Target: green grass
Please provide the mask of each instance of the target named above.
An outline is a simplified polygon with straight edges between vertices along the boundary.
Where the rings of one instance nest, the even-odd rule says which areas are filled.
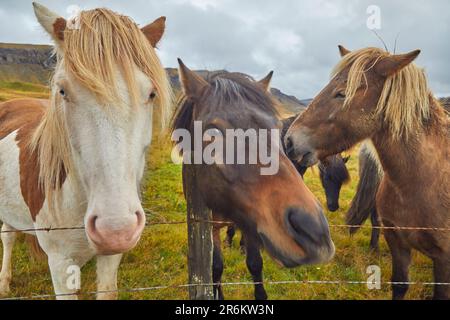
[[[37,84],[14,81],[3,81],[2,82],[0,78],[0,102],[24,97],[37,98],[48,98],[48,88],[42,85]]]
[[[45,93],[45,95],[48,91],[47,87],[45,87],[41,85],[29,83],[19,82],[0,82],[0,88],[2,89],[20,91],[18,92],[37,93],[35,92],[41,93]]]
[[[187,226],[183,225],[159,225],[146,228],[140,242],[136,248],[125,255],[119,271],[119,289],[186,284],[187,282]],[[281,268],[264,253],[264,277],[266,281],[310,280],[367,281],[366,267],[374,264],[381,267],[383,281],[389,281],[391,273],[389,250],[382,239],[380,254],[369,252],[370,229],[363,229],[351,238],[346,229],[332,227],[331,231],[336,247],[336,256],[329,264],[317,266],[305,266],[292,269]],[[181,183],[181,166],[173,164],[170,159],[170,145],[166,139],[156,138],[149,156],[143,191],[143,204],[146,209],[150,222],[184,221],[186,208]],[[287,285],[266,285],[269,299],[390,299],[390,287],[384,284],[381,290],[368,290],[364,284],[291,284]],[[44,261],[35,261],[30,258],[26,245],[20,241],[14,249],[12,291],[11,296],[52,293],[52,287],[47,265]],[[239,251],[239,234],[235,238],[231,248],[223,248],[225,266],[223,282],[252,281],[246,268],[245,258]],[[340,201],[341,209],[335,213],[326,212],[330,224],[344,224],[344,214],[348,209],[356,188],[358,165],[354,151],[348,165],[352,178],[351,182],[343,188]],[[187,289],[171,288],[167,289],[138,292],[120,292],[119,299],[188,299]],[[426,282],[433,280],[430,260],[416,253],[413,257],[410,275],[411,281]],[[224,286],[224,294],[227,299],[253,299],[253,286]],[[95,291],[95,261],[83,267],[82,292]],[[325,205],[325,197],[316,170],[308,172],[305,178],[306,184]],[[412,285],[407,296],[410,299],[424,299],[431,295],[433,288],[419,285]],[[81,298],[92,299],[92,295],[83,294]]]

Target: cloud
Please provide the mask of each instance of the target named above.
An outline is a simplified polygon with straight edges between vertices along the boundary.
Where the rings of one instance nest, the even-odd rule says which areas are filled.
[[[67,15],[67,8],[71,5],[78,5],[83,9],[105,6],[121,13],[131,16],[138,24],[145,25],[161,15],[167,16],[167,32],[161,45],[160,56],[165,66],[176,67],[176,57],[180,57],[193,69],[224,69],[249,73],[256,78],[263,77],[270,69],[275,71],[273,85],[287,93],[302,98],[313,97],[328,81],[330,71],[338,60],[337,45],[342,44],[351,49],[369,46],[382,46],[381,42],[366,26],[368,5],[379,5],[381,12],[381,30],[377,31],[392,51],[398,35],[396,52],[404,52],[419,48],[423,51],[417,62],[426,69],[432,89],[437,93],[450,94],[450,43],[447,38],[450,33],[450,2],[445,0],[415,2],[404,0],[394,1],[382,0],[378,1],[318,0],[289,0],[271,1],[249,0],[176,0],[156,1],[134,0],[127,1],[113,0],[107,1],[41,0],[44,5],[63,15]],[[32,11],[31,1],[17,1],[8,0],[0,2],[0,40],[6,42],[37,43],[49,43],[50,39],[38,25]]]

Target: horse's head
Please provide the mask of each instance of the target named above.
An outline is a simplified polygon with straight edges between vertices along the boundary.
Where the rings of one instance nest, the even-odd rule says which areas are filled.
[[[326,195],[328,209],[333,212],[337,211],[339,208],[339,196],[342,185],[349,181],[350,177],[349,173],[345,164],[346,164],[350,157],[343,158],[340,154],[328,157],[319,163],[320,178]],[[297,170],[300,174],[303,177],[308,167],[300,165],[297,161],[297,158],[291,144],[288,149],[285,144],[285,137],[288,130],[297,117],[295,116],[283,120],[283,128],[281,137],[283,141],[283,146],[288,156],[294,164]]]
[[[305,112],[298,117],[291,126],[285,138],[285,143],[292,149],[292,153],[302,165],[311,166],[319,160],[346,150],[360,141],[370,137],[382,129],[386,129],[395,137],[410,133],[415,124],[425,118],[429,103],[428,91],[423,71],[410,63],[420,54],[419,49],[408,54],[394,55],[376,48],[367,48],[351,52],[339,46],[343,58],[332,73],[332,80],[314,99]]]
[[[347,169],[346,164],[350,157],[343,158],[340,154],[332,156],[328,157],[324,160],[319,163],[320,178],[326,195],[327,205],[328,209],[333,212],[337,211],[339,208],[339,198],[341,189],[344,184],[349,181],[350,177],[349,173]]]
[[[40,175],[48,196],[55,187],[55,181],[60,180],[57,173],[63,168],[78,184],[86,200],[85,222],[87,235],[99,254],[112,254],[124,252],[134,247],[141,235],[146,219],[140,200],[140,182],[144,172],[145,158],[152,137],[152,114],[154,105],[159,105],[163,111],[168,108],[170,89],[165,71],[161,65],[154,49],[164,33],[165,18],[161,18],[141,29],[127,17],[115,13],[107,9],[84,11],[67,21],[41,5],[34,3],[35,14],[39,22],[54,40],[58,62],[53,82],[52,103],[42,127],[39,148],[41,167]]]
[[[227,73],[211,74],[206,80],[190,70],[180,60],[180,75],[185,95],[184,102],[180,108],[174,122],[174,129],[188,130],[192,134],[199,134],[207,137],[202,142],[205,153],[210,153],[212,146],[217,147],[213,153],[214,161],[208,164],[204,162],[196,167],[198,187],[207,206],[224,217],[234,222],[245,232],[247,241],[261,242],[273,258],[289,268],[302,264],[325,262],[331,259],[334,253],[334,246],[330,236],[328,225],[319,202],[306,186],[297,171],[280,146],[279,132],[281,124],[278,119],[274,104],[268,91],[271,74],[260,82],[256,82],[241,74]],[[263,174],[263,169],[267,169],[267,161],[262,161],[262,154],[267,155],[277,164],[273,167],[278,169],[269,174]],[[239,129],[244,137],[241,146],[233,134]],[[195,123],[201,123],[200,131],[195,133]],[[228,148],[232,143],[236,148]],[[221,145],[224,149],[219,151]]]

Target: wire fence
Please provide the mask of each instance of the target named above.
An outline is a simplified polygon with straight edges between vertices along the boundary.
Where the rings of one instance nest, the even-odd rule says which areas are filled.
[[[2,298],[1,297],[0,301],[7,300],[23,300],[71,297],[78,295],[93,295],[115,293],[131,293],[153,291],[157,290],[178,289],[187,289],[193,287],[218,286],[246,286],[263,285],[267,286],[276,285],[364,285],[373,284],[373,282],[357,280],[352,281],[350,280],[287,280],[285,281],[240,282],[206,283],[208,284],[184,284],[164,285],[144,287],[127,288],[114,290],[94,291],[86,291],[88,292],[79,291],[75,293],[55,294],[43,294]],[[380,285],[409,285],[432,286],[450,286],[450,283],[438,282],[400,282],[386,281],[384,282],[380,282]]]
[[[422,231],[450,232],[450,228],[436,227],[405,226],[379,226],[361,225],[339,224],[329,224],[329,228],[343,228],[350,229],[354,228],[387,230]],[[185,220],[175,221],[163,221],[147,222],[146,227],[158,226],[171,225],[181,225],[189,223],[187,222],[200,223],[208,223],[217,225],[222,226],[230,226],[235,225],[229,221],[204,220],[198,219],[189,221]],[[1,230],[0,233],[14,233],[21,232],[25,233],[34,232],[47,232],[56,231],[79,230],[83,230],[86,228],[83,226],[77,226],[73,227],[54,227],[32,228],[23,229]]]
[[[263,285],[327,285],[367,285],[369,281],[351,280],[289,280],[285,281],[273,281],[251,282],[230,282],[202,284],[180,284],[130,288],[104,291],[93,291],[64,294],[43,294],[1,298],[0,300],[14,300],[43,299],[71,297],[75,295],[93,295],[113,293],[128,293],[141,292],[170,289],[187,289],[192,287],[211,286],[219,285],[224,286],[251,286],[260,284]],[[400,230],[411,231],[415,230],[422,231],[450,232],[450,228],[432,227],[398,226],[393,227],[383,226],[358,225],[340,224],[330,224],[329,228],[370,228],[384,230]],[[146,223],[146,227],[177,225],[184,225],[189,222],[198,223],[208,223],[220,226],[230,226],[234,224],[229,221],[210,220],[192,219],[194,220],[166,221],[155,221]],[[0,233],[23,232],[23,233],[36,232],[47,232],[77,230],[84,230],[85,226],[78,226],[76,227],[60,227],[34,228],[7,230],[1,230]],[[450,286],[450,283],[440,282],[398,282],[387,281],[379,283],[382,285],[410,285],[433,286]]]

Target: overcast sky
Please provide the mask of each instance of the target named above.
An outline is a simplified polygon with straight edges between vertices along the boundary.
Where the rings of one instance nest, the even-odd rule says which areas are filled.
[[[350,49],[372,46],[382,46],[380,41],[367,26],[368,15],[367,8],[371,5],[378,5],[381,15],[381,29],[377,31],[393,52],[395,39],[398,34],[397,52],[405,52],[419,48],[423,51],[416,63],[426,68],[432,89],[439,95],[450,95],[450,0],[416,1],[402,0],[370,1],[287,0],[103,0],[40,0],[39,2],[65,17],[69,16],[68,7],[77,4],[82,10],[102,6],[130,16],[139,24],[144,25],[163,15],[167,16],[167,31],[160,46],[160,57],[166,67],[176,67],[176,58],[181,57],[189,67],[196,69],[223,69],[248,73],[256,78],[264,76],[270,69],[275,71],[273,86],[300,98],[314,97],[328,81],[330,71],[339,59],[337,45],[342,44]],[[30,0],[0,0],[0,42],[30,43],[39,44],[50,43],[50,39],[42,30],[36,21]]]

